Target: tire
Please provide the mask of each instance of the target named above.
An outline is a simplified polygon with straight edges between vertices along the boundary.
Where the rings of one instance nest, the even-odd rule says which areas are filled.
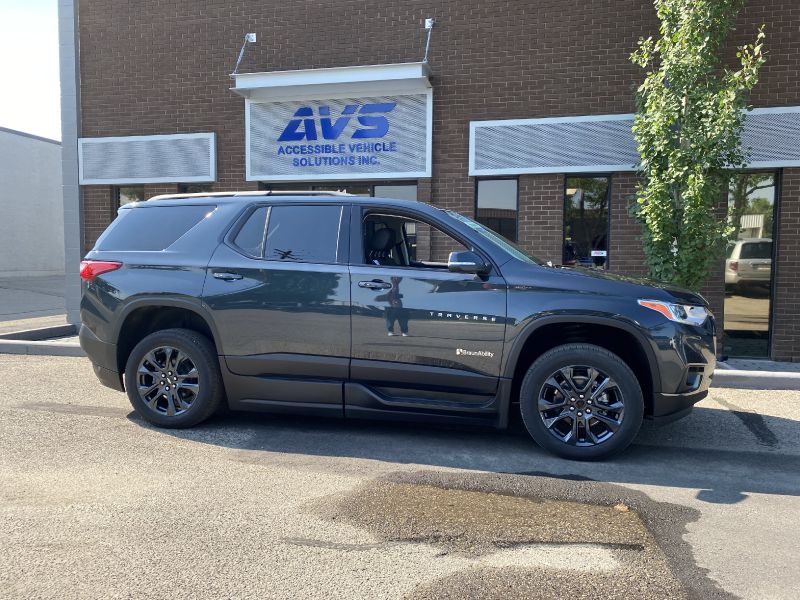
[[[128,359],[125,370],[125,385],[128,397],[133,407],[142,418],[160,427],[169,428],[181,428],[190,427],[204,421],[218,410],[223,403],[224,391],[217,354],[212,343],[202,334],[186,329],[168,329],[149,334],[135,346]]]
[[[599,346],[575,343],[556,347],[543,354],[529,368],[521,384],[520,397],[521,415],[526,428],[536,443],[553,454],[573,460],[596,460],[608,457],[625,449],[633,440],[641,427],[644,411],[643,395],[637,378],[625,362],[615,354]],[[609,378],[602,390],[598,390],[598,386]]]

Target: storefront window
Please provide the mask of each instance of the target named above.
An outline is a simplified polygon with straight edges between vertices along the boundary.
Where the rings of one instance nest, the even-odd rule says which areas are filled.
[[[415,200],[417,199],[417,183],[386,183],[374,184],[359,182],[333,182],[331,183],[320,183],[311,185],[302,183],[296,184],[277,184],[261,183],[259,189],[281,191],[337,191],[362,196],[368,196]]]
[[[518,196],[518,179],[482,179],[477,181],[476,220],[495,232],[512,241],[517,242]]]
[[[128,203],[144,201],[145,198],[144,185],[137,185],[135,186],[123,186],[116,188],[116,192],[117,206],[120,207]]]
[[[738,173],[731,180],[728,197],[728,218],[735,231],[734,239],[728,244],[725,266],[725,288],[723,354],[732,356],[767,357],[769,353],[770,311],[772,280],[773,238],[776,177],[774,172]]]
[[[610,186],[608,177],[567,177],[565,195],[563,253],[563,265],[602,269],[608,267],[608,238],[609,222],[608,199]]]
[[[205,184],[192,183],[188,184],[179,184],[178,189],[179,193],[183,194],[192,193],[208,193],[212,192],[212,184]]]

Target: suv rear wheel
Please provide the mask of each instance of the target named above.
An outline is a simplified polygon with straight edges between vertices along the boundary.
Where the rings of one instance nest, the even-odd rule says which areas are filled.
[[[211,416],[221,405],[224,395],[218,360],[213,344],[203,335],[189,329],[168,329],[148,335],[135,346],[128,359],[125,371],[125,386],[130,401],[137,413],[148,421],[158,426],[172,428],[189,427],[199,423]]]
[[[587,344],[566,344],[549,350],[531,365],[521,385],[520,400],[523,421],[529,433],[538,444],[550,452],[569,459],[588,460],[604,458],[624,449],[632,442],[641,427],[644,410],[643,396],[637,377],[620,357],[601,347]]]

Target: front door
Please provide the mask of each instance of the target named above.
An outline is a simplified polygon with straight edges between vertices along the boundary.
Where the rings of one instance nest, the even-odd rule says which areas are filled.
[[[244,216],[227,241],[219,246],[209,265],[203,300],[213,312],[230,381],[226,381],[235,401],[249,408],[269,404],[270,411],[283,406],[289,411],[302,406],[310,412],[342,412],[342,382],[347,378],[350,348],[350,297],[347,250],[349,211],[341,205],[325,204],[317,205],[278,204],[256,208]]]
[[[447,268],[448,252],[467,249],[462,242],[410,213],[354,207],[351,230],[360,240],[360,249],[350,267],[352,310],[352,343],[351,382],[346,395],[346,414],[361,414],[373,411],[490,413],[495,412],[505,327],[506,305],[506,284],[496,271],[486,276],[450,272]]]

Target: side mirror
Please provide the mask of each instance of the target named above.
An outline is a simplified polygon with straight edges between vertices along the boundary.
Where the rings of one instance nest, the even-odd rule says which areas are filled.
[[[488,273],[491,269],[490,265],[486,264],[478,254],[470,251],[462,251],[460,252],[451,252],[448,261],[448,269],[452,272],[462,273],[483,274]]]

